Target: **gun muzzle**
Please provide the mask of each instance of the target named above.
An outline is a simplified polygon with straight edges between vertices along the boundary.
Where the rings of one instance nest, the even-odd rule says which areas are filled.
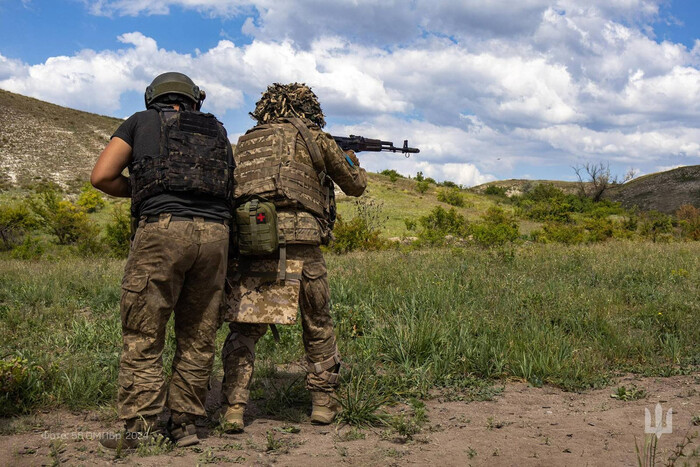
[[[408,146],[408,140],[404,140],[404,143],[401,151],[407,158],[410,157],[411,152],[412,153],[418,153],[421,151],[417,148],[412,148]]]

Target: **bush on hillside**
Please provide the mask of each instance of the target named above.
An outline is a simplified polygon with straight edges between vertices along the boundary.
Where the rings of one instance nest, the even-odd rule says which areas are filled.
[[[416,189],[419,193],[423,194],[426,193],[429,188],[429,182],[425,180],[421,180],[416,183]]]
[[[518,225],[514,217],[505,213],[500,207],[491,206],[482,217],[482,222],[470,225],[468,231],[472,236],[474,241],[481,246],[488,247],[499,246],[509,242],[515,241],[519,236],[519,232]]]
[[[377,250],[386,247],[386,242],[380,236],[380,232],[389,218],[383,214],[383,202],[378,201],[364,196],[355,201],[355,215],[350,221],[346,221],[339,215],[334,230],[334,239],[328,247],[335,253],[344,253],[356,250]]]
[[[484,193],[487,195],[493,195],[503,197],[505,197],[507,191],[506,187],[502,187],[494,185],[490,185],[485,189]]]
[[[568,245],[572,245],[584,243],[588,240],[585,229],[580,225],[551,222],[546,222],[542,228],[531,233],[532,240],[539,243],[562,243]]]
[[[684,204],[676,212],[676,216],[679,221],[679,225],[682,235],[686,238],[693,240],[700,240],[700,210],[689,204]]]
[[[44,249],[39,240],[34,238],[29,235],[26,235],[23,242],[12,249],[11,256],[13,259],[30,260],[39,259],[44,253]]]
[[[421,227],[419,234],[419,238],[426,243],[433,245],[440,245],[445,243],[445,236],[450,235],[464,238],[467,234],[467,222],[464,216],[460,214],[453,208],[446,210],[440,206],[436,206],[428,215],[420,217],[418,221]]]
[[[551,184],[540,184],[535,186],[523,195],[512,198],[517,207],[520,214],[524,217],[540,222],[573,223],[572,214],[577,213],[596,218],[605,218],[612,215],[625,215],[626,211],[618,203],[607,200],[596,201],[591,198],[572,194],[566,194],[558,188]]]
[[[75,203],[88,213],[96,212],[104,208],[105,202],[99,191],[97,190],[88,183],[87,183],[82,186],[80,195]]]
[[[128,210],[126,210],[119,204],[114,206],[111,222],[105,227],[105,242],[109,248],[112,256],[119,258],[126,258],[129,254],[131,234],[131,218]]]
[[[34,226],[34,222],[26,205],[23,203],[19,204],[6,204],[0,205],[0,251],[6,251],[22,243],[28,230]]]
[[[640,214],[639,219],[639,228],[641,235],[652,240],[652,242],[663,241],[669,241],[673,228],[673,222],[671,217],[661,212],[652,210]]]
[[[355,217],[346,223],[342,216],[338,216],[334,231],[334,241],[328,246],[334,253],[341,254],[356,250],[363,250],[368,251],[382,249],[384,246],[384,240],[380,238],[380,232],[377,230],[371,230],[365,220],[359,217]]]
[[[389,177],[391,182],[396,182],[398,178],[405,178],[405,177],[398,173],[396,170],[392,169],[386,169],[379,173],[381,174]]]
[[[39,220],[42,227],[56,237],[58,243],[62,245],[75,244],[80,240],[94,237],[96,227],[90,223],[86,213],[83,209],[67,200],[63,200],[55,190],[45,190],[30,198],[29,203],[30,208]]]
[[[450,188],[443,188],[439,189],[437,193],[437,197],[438,201],[443,202],[450,205],[458,207],[462,207],[465,205],[464,196],[457,187],[452,187]]]

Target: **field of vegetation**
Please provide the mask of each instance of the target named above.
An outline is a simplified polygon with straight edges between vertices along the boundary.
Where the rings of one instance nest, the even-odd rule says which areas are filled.
[[[436,391],[477,399],[491,396],[494,382],[512,378],[574,390],[605,386],[615,374],[673,375],[697,371],[700,361],[700,289],[700,247],[697,209],[690,206],[676,216],[628,211],[609,201],[596,203],[547,185],[538,185],[519,197],[508,198],[496,187],[483,196],[427,180],[407,180],[389,174],[372,176],[371,198],[341,201],[337,237],[328,252],[333,311],[341,352],[348,365],[344,374],[342,420],[358,425],[385,423],[383,408],[387,403],[425,398]],[[0,416],[11,416],[49,407],[88,408],[114,405],[120,344],[119,305],[121,275],[129,240],[128,204],[105,200],[89,187],[69,196],[51,187],[0,193],[0,355]],[[300,360],[303,354],[299,326],[282,328],[280,344],[267,335],[261,342],[253,397],[261,399],[264,410],[300,415],[309,401],[300,378],[279,384],[280,366]],[[412,237],[410,241],[387,241],[390,236]],[[165,356],[167,369],[173,350],[171,341]],[[215,371],[222,373],[218,358]],[[220,330],[219,345],[226,333]]]

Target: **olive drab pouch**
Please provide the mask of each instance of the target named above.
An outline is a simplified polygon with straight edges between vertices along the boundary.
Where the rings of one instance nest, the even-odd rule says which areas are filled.
[[[270,255],[278,251],[280,243],[279,232],[277,222],[277,215],[274,203],[255,198],[249,200],[237,208],[235,214],[239,251],[242,256]]]
[[[272,324],[282,324],[287,325],[296,323],[303,263],[301,260],[286,260],[285,265],[284,280],[278,279],[281,275],[280,263],[276,258],[268,259],[241,257],[236,264],[229,264],[229,275],[226,280],[226,292],[224,316],[224,321],[247,323]]]

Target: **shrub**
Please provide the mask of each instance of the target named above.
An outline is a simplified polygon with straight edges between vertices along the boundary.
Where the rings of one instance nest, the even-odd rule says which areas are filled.
[[[417,182],[421,182],[425,180],[424,176],[422,172],[423,171],[418,171],[420,172],[417,172],[415,179]]]
[[[539,201],[526,200],[519,203],[520,210],[524,216],[530,219],[542,222],[560,222],[567,223],[571,221],[572,206],[563,199],[551,199]]]
[[[414,219],[408,218],[404,218],[404,222],[405,226],[408,231],[412,231],[416,229],[417,223],[418,222]]]
[[[498,196],[505,197],[507,191],[506,187],[502,187],[494,185],[489,185],[486,189],[484,193],[488,195],[493,195]]]
[[[418,221],[422,228],[419,233],[420,238],[430,244],[444,244],[446,235],[452,235],[462,237],[466,236],[466,232],[467,222],[464,216],[460,214],[452,207],[449,211],[437,205],[428,215],[420,217]]]
[[[82,208],[86,212],[90,213],[99,211],[105,206],[105,202],[98,190],[92,187],[89,183],[85,183],[81,188],[81,192],[76,202],[76,204]]]
[[[533,240],[540,243],[545,243],[556,242],[570,245],[584,243],[587,239],[586,231],[582,226],[549,222],[544,225],[542,229],[536,231],[531,234]]]
[[[420,193],[422,194],[426,192],[429,188],[429,182],[426,180],[421,180],[416,183],[416,190]]]
[[[28,260],[38,259],[43,255],[44,249],[38,239],[33,238],[27,234],[24,239],[23,243],[13,248],[10,256],[15,259]]]
[[[676,212],[676,216],[679,220],[679,225],[683,236],[692,240],[700,240],[700,210],[689,204],[684,204]]]
[[[339,215],[334,230],[334,240],[329,246],[332,251],[336,253],[344,253],[355,250],[377,250],[385,247],[386,243],[380,236],[380,232],[388,218],[383,215],[383,203],[367,197],[361,197],[355,201],[355,216],[348,223]]]
[[[21,243],[26,233],[34,224],[29,211],[26,205],[24,203],[15,205],[10,204],[0,205],[0,251],[8,250]]]
[[[464,198],[462,194],[459,189],[455,187],[439,189],[437,193],[437,200],[454,206],[461,207],[465,206]]]
[[[425,177],[425,181],[434,185],[437,185],[437,182],[431,177]]]
[[[515,240],[519,237],[519,232],[518,225],[514,218],[508,215],[500,207],[490,207],[482,217],[482,222],[477,224],[470,225],[468,230],[475,242],[482,246],[486,247],[499,246]]]
[[[588,219],[584,222],[584,226],[588,232],[588,242],[600,242],[606,240],[615,236],[618,230],[616,224],[611,220],[607,218],[591,218],[593,219]]]
[[[37,393],[41,391],[43,387],[43,379],[46,372],[40,367],[30,363],[25,359],[14,357],[0,360],[0,417],[4,417],[18,414],[27,411],[28,407]]]
[[[126,258],[129,252],[131,233],[131,218],[129,213],[124,209],[122,205],[115,205],[112,215],[112,221],[105,227],[105,241],[111,252],[112,256],[119,258]]]
[[[383,248],[383,242],[379,235],[379,231],[375,230],[370,230],[365,220],[359,217],[352,218],[349,222],[345,222],[341,216],[338,216],[334,231],[334,239],[329,248],[334,252],[339,254],[357,250],[375,250]]]
[[[564,192],[560,189],[556,187],[552,184],[545,183],[541,183],[536,185],[525,195],[527,199],[530,199],[534,201],[544,201],[554,199],[564,198],[565,196]]]
[[[50,233],[56,236],[58,243],[63,245],[75,243],[84,236],[92,236],[96,227],[91,225],[87,216],[83,209],[67,200],[62,200],[58,193],[53,190],[47,190],[39,193],[29,200],[29,205],[31,209],[38,218],[43,227]]]
[[[396,182],[398,178],[405,178],[395,170],[393,169],[386,169],[379,173],[381,174],[389,177],[391,182]]]
[[[81,230],[80,234],[75,243],[79,254],[82,256],[92,256],[101,255],[106,252],[106,245],[99,239],[100,229],[94,224],[88,224]]]
[[[658,211],[649,211],[641,214],[639,220],[639,225],[640,233],[644,236],[651,239],[654,243],[662,239],[665,234],[670,234],[673,229],[672,219],[668,216]]]

